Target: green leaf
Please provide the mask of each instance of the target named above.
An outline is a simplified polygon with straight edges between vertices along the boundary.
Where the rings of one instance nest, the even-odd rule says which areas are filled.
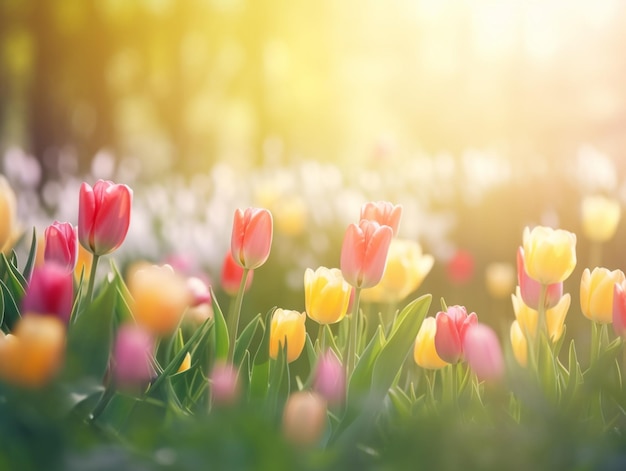
[[[34,266],[37,250],[37,243],[36,230],[34,226],[33,228],[31,242],[31,244],[26,264],[23,273],[23,275],[26,280],[30,280]]]
[[[15,301],[19,304],[24,296],[27,285],[28,284],[26,280],[15,266],[11,263],[9,261],[4,253],[0,253],[0,263],[5,270],[5,279],[7,287],[10,289]]]
[[[250,344],[254,336],[261,321],[261,314],[257,314],[240,333],[235,343],[234,362],[235,366],[239,367],[246,352],[250,349]]]
[[[276,307],[272,307],[266,314],[264,324],[264,334],[259,346],[258,350],[254,356],[254,364],[263,364],[269,360],[269,351],[271,324],[271,319]]]
[[[21,317],[19,309],[15,300],[11,292],[4,282],[0,279],[0,288],[2,292],[3,303],[4,307],[4,313],[3,322],[10,331],[13,329],[15,324]]]
[[[384,345],[383,326],[379,325],[375,333],[359,359],[357,364],[349,380],[348,391],[348,403],[352,404],[357,396],[360,396],[369,390],[371,384],[374,365],[377,358]]]
[[[214,314],[214,323],[215,327],[213,331],[214,339],[215,359],[225,360],[228,358],[229,348],[229,335],[227,325],[224,316],[211,287],[209,288],[211,296]]]

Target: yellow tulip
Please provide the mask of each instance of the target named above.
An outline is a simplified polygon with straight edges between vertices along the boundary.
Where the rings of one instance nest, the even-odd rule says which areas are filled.
[[[485,279],[487,290],[492,297],[498,299],[502,299],[508,297],[515,286],[516,278],[516,272],[514,266],[509,263],[492,263],[487,266],[485,274]]]
[[[418,332],[414,348],[414,361],[421,367],[427,369],[439,369],[444,367],[449,364],[441,359],[437,353],[434,342],[436,330],[436,319],[433,317],[428,317],[424,319]]]
[[[620,204],[617,200],[608,198],[603,196],[589,196],[583,199],[581,207],[581,215],[583,232],[587,238],[595,242],[605,242],[611,239],[614,235],[618,226],[621,214],[621,209]]]
[[[576,235],[568,231],[541,226],[537,226],[530,230],[527,226],[523,234],[524,264],[527,274],[533,279],[545,285],[562,282],[572,274],[576,264]]]
[[[385,269],[381,280],[376,286],[362,290],[361,299],[366,302],[396,303],[402,301],[411,293],[418,289],[432,268],[434,261],[433,256],[423,254],[421,246],[417,241],[394,238],[390,244]]]
[[[189,370],[191,366],[191,356],[189,352],[187,352],[182,362],[177,371],[177,373],[180,373]]]
[[[330,324],[338,322],[342,320],[346,314],[350,299],[351,287],[344,279],[340,269],[334,268],[320,267],[314,271],[309,268],[306,269],[304,277],[305,299],[306,311],[309,317],[320,324]]]
[[[166,336],[172,334],[178,326],[185,309],[190,305],[190,294],[185,279],[175,273],[171,266],[167,265],[161,266],[152,265],[145,268],[141,268],[134,271],[129,278],[128,288],[132,297],[131,304],[131,311],[137,323],[153,334],[159,336]]]
[[[521,296],[520,287],[518,286],[515,294],[511,295],[513,308],[518,326],[522,332],[527,332],[533,339],[536,334],[538,319],[538,311],[525,304]]]
[[[548,337],[554,342],[558,341],[563,334],[564,328],[564,322],[571,303],[571,295],[568,293],[561,297],[557,304],[545,312]],[[516,287],[516,294],[512,295],[512,302],[516,318],[516,322],[521,332],[526,332],[531,338],[535,338],[537,330],[538,312],[525,304],[522,299],[519,287]]]
[[[9,246],[13,241],[17,232],[16,211],[16,196],[5,177],[0,174],[0,251],[10,248]]]
[[[280,345],[287,343],[287,361],[290,363],[296,360],[300,355],[304,347],[306,338],[306,327],[305,329],[306,314],[297,311],[278,308],[273,315],[270,328],[270,338],[269,353],[271,358],[276,359],[278,355]]]
[[[580,296],[581,308],[584,315],[591,320],[597,322],[607,324],[612,322],[613,308],[613,299],[614,285],[625,281],[625,274],[620,270],[609,271],[607,268],[599,267],[595,267],[591,273],[587,267],[582,274],[580,289]]]
[[[10,383],[31,388],[37,388],[46,384],[59,369],[62,363],[65,348],[66,330],[65,324],[57,317],[32,314],[25,314],[17,323],[12,334],[7,335],[0,338],[0,378]]]
[[[510,332],[510,339],[514,355],[517,361],[521,366],[526,367],[527,363],[527,340],[521,327],[518,321],[514,321],[511,325]]]

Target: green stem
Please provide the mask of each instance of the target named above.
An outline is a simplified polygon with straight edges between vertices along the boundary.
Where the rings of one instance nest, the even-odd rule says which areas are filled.
[[[318,336],[317,338],[318,340],[319,349],[318,353],[322,354],[325,350],[325,324],[319,323]]]
[[[600,336],[598,327],[598,323],[592,320],[592,330],[590,358],[590,366],[593,366],[597,360],[599,356],[600,348]]]
[[[232,363],[234,356],[235,344],[237,337],[237,332],[241,310],[242,302],[248,275],[250,270],[249,268],[244,268],[243,274],[237,295],[232,309],[230,309],[227,324],[229,335],[229,353],[228,360]]]
[[[88,421],[94,423],[97,419],[106,408],[112,399],[115,393],[115,389],[111,382],[106,388],[103,394],[90,415]]]
[[[548,284],[541,284],[540,291],[539,299],[537,308],[538,316],[534,342],[534,349],[535,359],[539,359],[539,351],[542,337],[544,332],[546,333],[546,338],[550,338],[547,332],[546,311],[546,301]]]
[[[361,289],[357,287],[355,290],[354,304],[351,318],[348,342],[348,349],[346,359],[346,378],[349,379],[354,369],[356,362],[358,337],[359,305]]]
[[[91,267],[89,280],[88,284],[87,299],[88,301],[92,301],[95,280],[96,276],[97,266],[100,256],[94,253],[92,257],[92,263]]]

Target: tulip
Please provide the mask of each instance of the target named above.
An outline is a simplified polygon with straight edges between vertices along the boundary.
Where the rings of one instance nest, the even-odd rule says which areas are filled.
[[[167,336],[172,334],[177,328],[185,310],[192,301],[187,284],[184,278],[179,275],[168,265],[158,266],[152,265],[145,268],[138,269],[130,275],[128,286],[132,299],[130,303],[131,311],[137,323],[156,336]]]
[[[251,208],[245,210],[237,209],[235,212],[231,240],[231,252],[234,260],[242,267],[248,269],[256,269],[265,263],[268,259],[272,242],[273,232],[273,226],[272,215],[267,209]]]
[[[209,380],[211,387],[211,397],[214,404],[224,406],[234,405],[238,401],[241,394],[240,385],[236,368],[231,363],[219,362],[214,365]]]
[[[439,311],[436,316],[436,330],[434,340],[436,351],[440,358],[445,361],[453,364],[457,363],[463,359],[463,343],[465,334],[469,326],[478,322],[476,314],[472,312],[469,316],[465,307],[461,306],[450,306],[446,312]]]
[[[463,340],[463,350],[468,364],[477,376],[479,380],[491,381],[500,379],[504,372],[504,363],[502,351],[498,338],[494,330],[490,327],[484,324],[476,323],[468,327]]]
[[[605,324],[613,322],[613,307],[614,285],[623,283],[625,280],[625,274],[620,270],[609,271],[607,268],[596,267],[591,273],[587,267],[582,274],[580,289],[580,301],[583,314],[588,318],[593,321]]]
[[[17,210],[16,196],[5,177],[0,175],[0,251],[7,249],[14,238],[17,228],[16,216]]]
[[[513,290],[515,283],[515,271],[512,265],[508,263],[501,263],[495,262],[488,265],[485,272],[485,279],[487,290],[492,297],[498,299],[502,299],[508,297]]]
[[[576,263],[576,235],[568,231],[541,226],[536,226],[531,230],[526,226],[523,236],[524,262],[525,270],[531,278],[544,285],[548,285],[561,282],[568,278],[574,270]]]
[[[286,440],[299,447],[309,447],[319,443],[326,427],[327,417],[327,408],[326,401],[317,393],[306,391],[297,391],[289,396],[283,412],[282,425],[283,434]]]
[[[417,335],[414,348],[414,361],[421,367],[427,369],[439,369],[449,364],[440,358],[435,347],[436,319],[433,317],[428,317],[424,319]]]
[[[447,264],[447,274],[451,282],[457,285],[463,285],[471,281],[474,274],[474,266],[475,264],[473,255],[469,252],[461,249],[456,252]]]
[[[221,277],[221,287],[229,296],[235,296],[238,292],[244,272],[244,269],[234,260],[231,252],[228,252],[225,256],[222,266]],[[248,273],[245,286],[244,291],[248,291],[251,286],[254,272],[251,269]]]
[[[270,340],[269,353],[271,358],[276,359],[281,346],[287,345],[287,349],[286,356],[289,363],[295,361],[300,355],[304,347],[306,338],[306,330],[305,328],[306,314],[297,311],[278,308],[273,315],[270,328]]]
[[[77,231],[70,223],[63,223],[56,221],[46,228],[44,233],[45,237],[45,243],[44,260],[48,262],[53,261],[66,268],[68,272],[73,272],[76,265],[78,254]]]
[[[571,303],[571,295],[568,293],[561,297],[558,303],[545,311],[547,333],[552,342],[558,341],[562,336],[564,329],[564,321]],[[519,287],[517,287],[516,294],[512,295],[512,302],[516,318],[520,331],[525,332],[532,338],[536,337],[538,318],[538,311],[525,304],[521,296]]]
[[[95,255],[99,256],[107,254],[115,250],[123,243],[129,228],[132,197],[132,191],[128,186],[121,184],[116,184],[110,181],[98,180],[93,187],[86,183],[81,184],[79,199],[78,236],[81,245]]]
[[[314,376],[313,389],[317,392],[330,404],[340,404],[345,400],[346,388],[346,383],[345,370],[340,361],[332,350],[328,350],[318,358]]]
[[[618,226],[621,214],[621,209],[619,201],[601,196],[588,196],[583,199],[581,207],[581,214],[583,233],[592,241],[600,243],[610,240],[614,235]]]
[[[347,313],[351,292],[351,287],[344,279],[340,270],[336,268],[319,267],[314,271],[307,267],[304,276],[305,300],[306,312],[309,317],[320,324],[331,324],[341,321]]]
[[[123,324],[119,329],[117,333],[112,353],[112,361],[111,368],[114,380],[117,386],[128,390],[138,389],[146,386],[155,373],[153,366],[153,358],[155,343],[153,336],[149,332],[138,325],[132,324]]]
[[[66,340],[65,327],[62,321],[55,317],[35,315],[29,315],[18,320],[12,334],[7,335],[0,338],[0,379],[10,383],[29,388],[40,388],[50,381],[62,365]]]
[[[25,314],[30,313],[53,316],[58,318],[66,324],[69,323],[73,305],[73,279],[72,274],[67,272],[66,268],[54,263],[46,263],[39,267],[35,267],[21,303],[21,312]]]
[[[196,307],[203,304],[211,303],[211,293],[208,287],[205,282],[201,279],[197,277],[192,276],[187,278],[186,281],[187,287],[189,291],[190,298],[189,307]]]
[[[393,232],[389,226],[381,226],[376,222],[362,219],[358,225],[350,223],[344,237],[341,253],[341,270],[346,281],[356,288],[369,288],[378,284],[382,277]]]
[[[513,352],[516,359],[520,366],[525,367],[527,366],[528,343],[525,335],[519,322],[516,320],[511,324],[510,333],[510,339]]]
[[[411,293],[418,289],[432,268],[434,261],[433,255],[423,255],[421,245],[416,241],[393,238],[390,243],[386,265],[380,282],[375,286],[362,291],[362,299],[368,302],[397,303],[403,300]]]
[[[616,334],[626,340],[626,283],[617,283],[614,285],[613,308],[613,328]]]
[[[397,235],[403,209],[401,205],[393,205],[392,203],[385,201],[380,201],[376,202],[369,202],[364,204],[361,209],[360,215],[360,219],[365,219],[374,221],[381,225],[385,225],[391,227],[394,236]]]
[[[517,254],[517,277],[521,296],[525,304],[533,309],[538,310],[540,302],[540,296],[542,285],[527,274],[524,264],[524,249],[519,246]],[[560,282],[547,285],[544,303],[544,308],[548,309],[556,305],[561,298],[563,291],[563,282]]]
[[[185,372],[186,371],[190,369],[191,365],[191,353],[187,352],[182,362],[177,371],[177,373]]]

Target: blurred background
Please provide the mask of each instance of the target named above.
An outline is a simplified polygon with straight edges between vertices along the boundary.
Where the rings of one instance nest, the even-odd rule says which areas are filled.
[[[0,5],[0,148],[4,172],[20,194],[22,225],[43,227],[54,217],[76,223],[78,184],[84,179],[109,178],[132,185],[136,195],[130,235],[119,257],[161,260],[180,251],[216,280],[229,241],[232,212],[237,206],[260,205],[272,208],[277,222],[277,243],[267,268],[260,269],[252,292],[264,312],[281,297],[289,308],[302,308],[302,276],[305,267],[336,266],[342,234],[365,201],[387,199],[406,206],[400,235],[421,241],[425,252],[435,254],[436,264],[420,290],[476,311],[513,315],[509,299],[493,299],[485,289],[485,268],[493,262],[513,264],[524,226],[542,223],[580,233],[580,201],[585,195],[602,194],[626,202],[626,27],[626,3],[620,0],[391,0],[387,1],[173,0],[1,0]],[[602,263],[612,269],[626,267],[622,223],[614,239],[604,246]],[[589,259],[589,243],[579,236],[579,267],[566,286],[576,299],[580,273]]]

